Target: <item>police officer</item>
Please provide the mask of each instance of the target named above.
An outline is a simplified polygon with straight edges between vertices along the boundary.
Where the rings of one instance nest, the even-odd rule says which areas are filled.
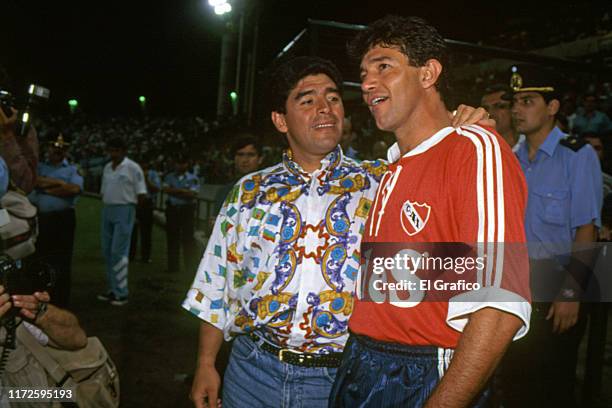
[[[581,265],[588,264],[583,252],[576,251],[576,247],[594,242],[601,224],[600,215],[602,203],[602,176],[596,153],[587,143],[565,134],[556,126],[556,116],[560,106],[560,82],[555,73],[536,66],[525,65],[512,67],[511,82],[512,115],[516,130],[526,136],[516,152],[528,185],[528,202],[525,217],[526,238],[529,244],[533,305],[530,331],[525,339],[512,344],[502,367],[504,406],[553,406],[558,407],[575,406],[573,398],[578,346],[585,329],[585,312],[579,298],[589,270]]]
[[[140,238],[141,259],[143,263],[152,263],[151,256],[153,217],[153,212],[157,202],[158,193],[161,187],[161,181],[158,172],[145,160],[143,160],[139,163],[144,173],[147,190],[147,195],[137,207],[136,212],[136,220],[132,234],[130,249],[130,261],[134,260],[136,255],[139,238]]]
[[[188,159],[183,156],[177,156],[175,163],[175,171],[168,174],[164,179],[163,191],[168,197],[166,204],[166,221],[167,243],[168,271],[174,273],[179,271],[179,257],[180,247],[183,247],[184,266],[189,270],[194,267],[193,263],[195,259],[194,222],[196,200],[200,187],[198,178],[188,171],[189,165]]]
[[[51,132],[52,141],[49,146],[47,160],[38,165],[38,175],[35,186],[35,191],[30,194],[29,198],[38,208],[39,235],[37,242],[37,254],[44,261],[53,266],[56,276],[55,286],[51,293],[57,306],[67,307],[69,302],[71,281],[71,268],[76,221],[75,210],[75,204],[83,186],[83,177],[79,174],[76,166],[68,162],[66,156],[68,145],[61,133]]]

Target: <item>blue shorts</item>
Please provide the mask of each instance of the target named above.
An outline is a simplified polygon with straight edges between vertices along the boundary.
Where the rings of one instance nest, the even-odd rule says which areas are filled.
[[[428,346],[411,346],[377,341],[365,336],[351,334],[345,347],[343,359],[330,395],[329,407],[405,407],[410,408],[423,406],[449,366],[454,350]],[[472,407],[486,407],[490,392],[487,388],[478,397]]]

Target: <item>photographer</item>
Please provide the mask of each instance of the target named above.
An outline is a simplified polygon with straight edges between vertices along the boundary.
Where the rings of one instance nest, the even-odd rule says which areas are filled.
[[[22,190],[27,194],[33,190],[36,180],[36,171],[38,163],[39,153],[38,139],[34,127],[29,126],[27,134],[23,136],[18,136],[17,127],[17,111],[12,107],[8,107],[3,105],[0,109],[0,155],[5,160],[11,175],[11,179],[15,186]],[[8,85],[8,76],[0,65],[0,90],[6,89]]]
[[[53,347],[69,350],[76,350],[85,347],[87,343],[87,338],[76,317],[70,312],[50,304],[50,295],[46,292],[36,292],[31,295],[11,295],[5,292],[4,286],[0,285],[0,319],[6,315],[10,309],[16,307],[21,309],[18,316],[26,320],[25,324],[30,332],[37,337],[42,344],[47,344]]]
[[[76,317],[72,313],[49,304],[50,298],[47,292],[36,292],[31,295],[11,295],[5,292],[4,287],[0,285],[0,320],[2,324],[0,331],[0,338],[3,349],[2,356],[6,361],[2,369],[0,384],[2,387],[29,388],[47,388],[56,386],[48,380],[48,374],[30,350],[17,334],[14,351],[8,347],[7,341],[9,336],[6,324],[13,319],[9,316],[12,308],[21,308],[17,314],[25,328],[41,345],[66,350],[78,350],[84,348],[87,344],[87,338]],[[52,402],[44,403],[37,402],[27,403],[20,401],[18,407],[36,407],[51,406]],[[6,393],[2,393],[0,397],[0,406],[11,406]]]

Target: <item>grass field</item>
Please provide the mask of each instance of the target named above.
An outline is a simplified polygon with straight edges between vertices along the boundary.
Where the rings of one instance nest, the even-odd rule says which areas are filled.
[[[100,247],[100,223],[101,203],[98,199],[82,197],[79,201],[77,209],[77,227],[73,265],[73,278],[71,310],[77,315],[88,335],[99,337],[110,353],[120,372],[122,407],[192,407],[188,397],[190,386],[186,381],[186,376],[193,373],[196,356],[198,321],[179,306],[194,276],[194,271],[184,271],[180,274],[169,275],[166,271],[166,238],[163,230],[155,225],[153,236],[152,264],[132,262],[129,267],[129,303],[122,307],[115,307],[96,299],[96,295],[107,290],[103,258]]]
[[[82,197],[77,206],[77,228],[73,266],[72,310],[79,318],[88,335],[100,337],[120,370],[122,407],[180,408],[193,406],[188,398],[191,378],[195,365],[199,321],[182,309],[180,305],[193,278],[195,271],[183,271],[179,274],[166,274],[166,236],[161,228],[154,226],[152,264],[133,262],[129,268],[129,304],[122,307],[115,307],[96,299],[96,295],[106,291],[106,281],[103,260],[100,247],[100,223],[101,203],[98,199]],[[609,321],[601,398],[594,407],[612,407],[612,339],[612,312]],[[583,369],[586,341],[583,341],[578,370],[580,379]]]

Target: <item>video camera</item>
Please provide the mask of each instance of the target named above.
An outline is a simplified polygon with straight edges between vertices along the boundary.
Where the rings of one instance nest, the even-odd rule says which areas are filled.
[[[27,135],[31,121],[31,114],[36,111],[36,108],[47,102],[50,95],[50,90],[42,86],[34,84],[31,84],[28,88],[27,94],[23,105],[18,107],[19,104],[17,98],[14,97],[12,93],[4,89],[0,89],[0,107],[6,116],[11,116],[12,114],[11,107],[17,110],[20,116],[18,120],[16,131],[17,135],[23,137]]]

